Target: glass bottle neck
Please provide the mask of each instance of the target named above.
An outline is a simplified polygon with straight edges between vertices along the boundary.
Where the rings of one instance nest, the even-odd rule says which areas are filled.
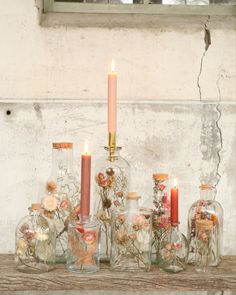
[[[203,200],[213,200],[214,198],[213,191],[211,190],[200,190],[200,199]]]
[[[138,209],[139,208],[139,204],[138,199],[134,200],[132,200],[128,199],[126,203],[126,207],[128,211],[134,211]]]
[[[73,173],[73,151],[72,149],[64,148],[59,149],[53,148],[52,155],[52,174],[51,176],[57,178],[55,177],[60,177],[64,175],[69,173]]]

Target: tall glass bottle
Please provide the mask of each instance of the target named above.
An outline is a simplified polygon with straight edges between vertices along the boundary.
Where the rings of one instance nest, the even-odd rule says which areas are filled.
[[[125,159],[120,156],[121,147],[105,147],[105,151],[106,153],[104,158],[100,159],[96,166],[95,178],[97,195],[95,199],[95,211],[96,217],[102,222],[101,231],[100,248],[99,252],[101,261],[109,261],[110,257],[111,237],[111,213],[113,209],[120,209],[124,208],[125,202],[125,197],[128,191],[129,185],[130,168],[128,163]]]
[[[209,184],[202,184],[200,187],[200,200],[193,203],[189,210],[188,215],[188,236],[189,246],[188,263],[195,263],[196,261],[196,233],[196,222],[199,220],[208,220],[212,221],[213,225],[212,232],[212,246],[210,264],[212,266],[216,266],[219,264],[222,251],[223,235],[223,210],[219,202],[214,200],[214,196],[213,187]]]
[[[112,225],[111,240],[112,241],[111,248],[111,254],[110,265],[112,271],[149,271],[151,264],[151,252],[152,230],[152,212],[150,209],[140,208],[138,204],[139,196],[136,192],[130,192],[127,196],[127,201],[125,209],[118,210],[113,210],[112,215],[112,220],[111,227]]]
[[[55,246],[56,238],[55,231],[49,224],[46,219],[42,216],[41,211],[41,204],[35,203],[29,208],[29,215],[21,219],[16,229],[16,240],[15,238],[16,245],[15,258],[16,266],[17,270],[27,273],[41,273],[49,271],[54,268],[55,260]]]
[[[155,173],[153,176],[154,183],[153,194],[153,206],[154,204],[153,213],[153,228],[152,251],[152,264],[159,264],[161,260],[161,241],[166,232],[170,230],[171,225],[170,220],[170,210],[169,191],[169,187],[168,174]]]
[[[76,216],[79,212],[79,184],[75,177],[73,169],[73,143],[53,143],[52,160],[52,171],[46,187],[46,193],[47,193],[42,202],[44,209],[44,215],[53,222],[56,229],[56,261],[64,263],[66,262],[67,236],[68,225],[70,220],[76,218]]]

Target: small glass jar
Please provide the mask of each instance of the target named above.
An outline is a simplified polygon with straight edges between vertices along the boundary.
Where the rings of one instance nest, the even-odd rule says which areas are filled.
[[[159,264],[161,260],[161,240],[171,228],[170,217],[170,212],[169,189],[169,185],[168,174],[155,173],[153,176],[154,183],[153,194],[153,227],[152,250],[152,264]]]
[[[97,196],[95,199],[95,213],[98,219],[102,223],[101,230],[101,235],[100,248],[99,252],[101,261],[110,261],[111,236],[111,213],[113,209],[120,209],[124,208],[125,204],[125,197],[128,191],[129,185],[129,180],[130,170],[128,162],[119,155],[122,147],[110,148],[105,146],[106,156],[98,161],[96,167],[95,177],[96,187],[96,192]]]
[[[98,249],[100,234],[100,224],[97,219],[91,216],[79,216],[79,221],[74,221],[69,224],[68,233],[68,239],[67,262],[67,268],[69,271],[83,274],[84,273],[93,273],[99,271],[99,258]]]
[[[222,207],[219,202],[215,201],[214,198],[213,187],[209,184],[202,184],[200,187],[200,200],[193,203],[189,210],[188,215],[188,240],[189,244],[188,263],[195,264],[196,253],[195,249],[196,245],[196,220],[209,220],[213,222],[212,240],[211,265],[216,267],[220,262],[222,253],[223,235],[223,211]]]
[[[195,241],[196,239],[195,256],[195,267],[196,271],[201,272],[208,272],[212,263],[211,261],[212,257],[212,248],[213,226],[213,222],[209,220],[205,219],[206,220],[197,220],[196,223],[196,234]]]
[[[21,219],[16,229],[16,243],[15,258],[16,266],[17,270],[26,273],[41,273],[50,271],[54,269],[55,261],[55,248],[56,238],[54,229],[50,227],[50,226],[46,219],[42,216],[40,211],[41,205],[35,202],[29,209],[29,215]]]
[[[42,205],[44,209],[44,215],[51,222],[53,222],[56,229],[56,261],[59,263],[66,263],[67,236],[67,230],[69,221],[75,218],[75,215],[78,214],[80,209],[79,204],[80,199],[79,195],[80,191],[80,186],[73,172],[73,144],[71,143],[60,142],[51,144],[53,148],[52,155],[52,171],[46,187],[46,195],[42,201]]]
[[[160,268],[167,272],[172,273],[177,273],[186,269],[187,265],[188,243],[186,238],[178,229],[178,225],[172,225],[171,229],[170,230],[166,232],[161,241],[161,254],[160,252],[161,259],[159,264]]]
[[[111,249],[111,253],[110,266],[112,271],[149,271],[151,266],[151,252],[152,230],[152,214],[151,210],[139,207],[138,204],[139,194],[132,192],[134,193],[128,193],[126,208],[122,210],[114,210],[112,213],[112,233],[111,240],[112,244]]]

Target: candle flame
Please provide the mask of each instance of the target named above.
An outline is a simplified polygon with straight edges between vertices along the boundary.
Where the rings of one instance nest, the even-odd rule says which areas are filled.
[[[88,145],[87,141],[85,141],[84,148],[84,153],[86,153],[87,155],[88,151]]]
[[[115,63],[114,59],[112,59],[111,64],[111,71],[114,72],[115,72]]]
[[[175,188],[177,188],[177,179],[174,179],[173,182]]]

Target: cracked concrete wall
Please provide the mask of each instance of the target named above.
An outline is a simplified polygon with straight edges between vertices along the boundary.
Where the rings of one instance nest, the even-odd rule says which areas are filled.
[[[235,228],[236,212],[236,103],[230,103],[158,103],[142,103],[120,103],[118,107],[118,143],[124,147],[122,154],[130,163],[132,172],[131,189],[141,193],[144,206],[150,206],[152,202],[152,173],[157,171],[169,173],[171,178],[178,177],[180,193],[180,214],[181,230],[186,233],[187,213],[190,206],[199,196],[198,186],[202,179],[211,181],[217,188],[216,199],[222,204],[224,211],[224,254],[236,254],[236,232]],[[51,141],[75,141],[75,164],[77,176],[80,172],[80,152],[82,151],[85,139],[89,142],[93,156],[93,168],[98,158],[104,154],[102,148],[106,143],[106,119],[107,105],[103,103],[68,103],[14,103],[0,103],[0,136],[2,143],[0,151],[0,179],[1,183],[0,198],[1,202],[0,227],[0,252],[12,252],[14,248],[14,229],[20,217],[27,213],[28,206],[33,202],[40,200],[43,195],[43,185],[50,174],[51,164]],[[91,198],[95,197],[93,185]]]
[[[197,83],[202,55],[205,47],[204,38],[204,28],[206,23],[211,36],[211,45],[205,54],[199,79],[202,95],[202,100],[216,100],[219,96],[219,87],[222,100],[236,100],[236,94],[236,22],[234,17],[224,17],[220,19],[213,16],[208,20],[207,16],[189,18],[185,15],[178,24],[173,17],[167,17],[166,25],[158,24],[156,28],[131,29],[125,28],[116,29],[94,28],[59,27],[40,27],[37,22],[37,10],[34,5],[34,0],[21,1],[17,0],[1,0],[0,19],[0,33],[1,37],[0,50],[0,98],[7,99],[63,98],[68,99],[106,99],[106,76],[111,58],[116,59],[119,76],[119,99],[123,100],[199,100],[199,91]]]

